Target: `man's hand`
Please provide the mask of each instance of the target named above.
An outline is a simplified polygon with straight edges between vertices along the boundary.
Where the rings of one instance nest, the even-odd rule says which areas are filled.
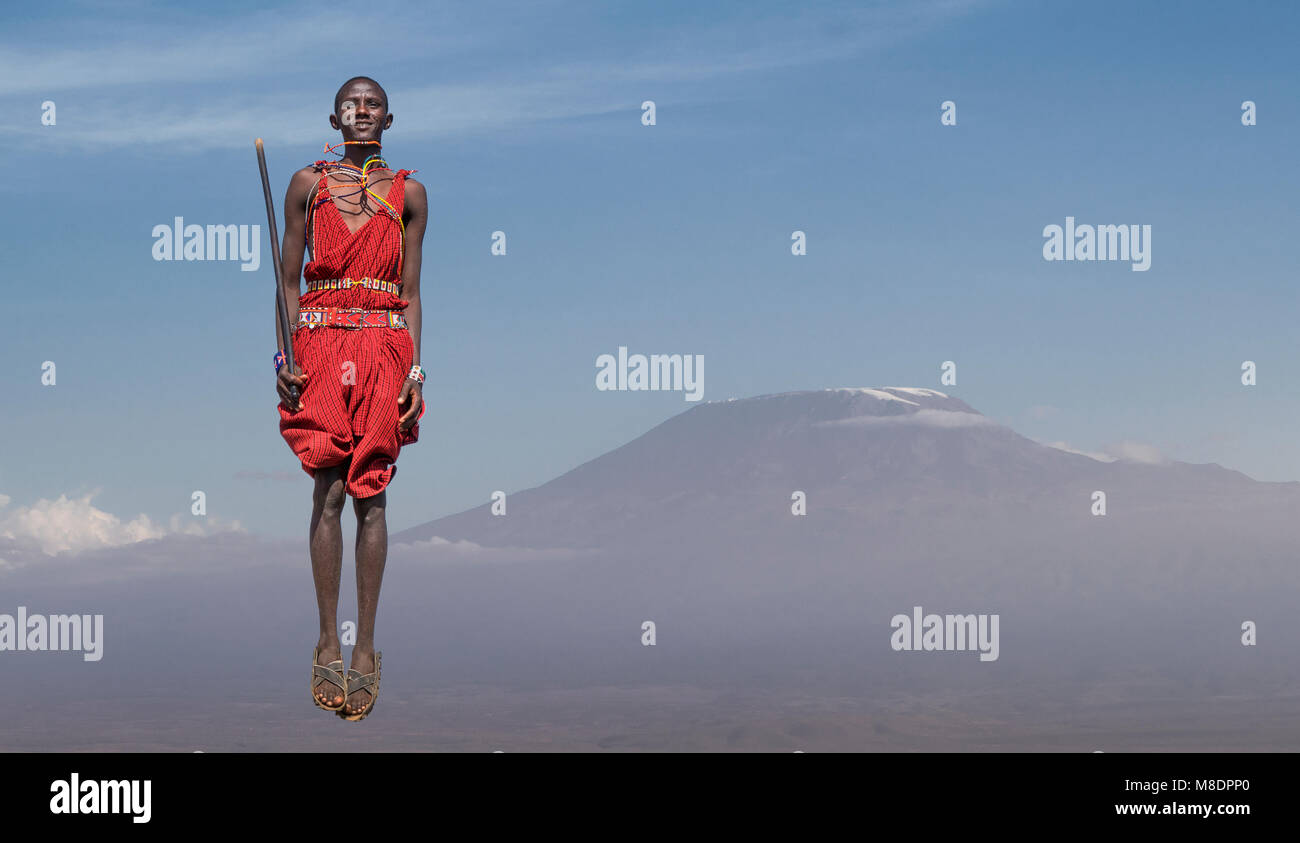
[[[296,401],[291,397],[291,388],[296,387],[300,397],[305,387],[305,381],[309,376],[301,373],[301,369],[296,373],[290,372],[289,365],[282,365],[277,375],[277,391],[281,400],[281,406],[291,412],[296,412],[302,409],[301,399]]]
[[[417,381],[408,378],[404,383],[398,398],[399,407],[409,404],[408,408],[403,412],[399,420],[399,428],[403,431],[409,430],[419,417],[423,404],[421,384]]]

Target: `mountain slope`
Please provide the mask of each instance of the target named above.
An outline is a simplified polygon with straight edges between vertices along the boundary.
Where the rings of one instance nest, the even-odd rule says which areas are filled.
[[[1291,484],[1263,484],[1216,465],[1109,463],[1036,443],[987,418],[961,400],[929,389],[888,387],[795,392],[700,404],[666,421],[641,436],[538,487],[508,496],[507,516],[493,517],[488,504],[398,533],[392,540],[404,544],[437,537],[492,546],[592,548],[641,545],[658,537],[690,535],[705,543],[759,541],[772,534],[773,520],[789,521],[793,492],[806,494],[809,518],[824,528],[843,532],[910,515],[991,518],[1032,513],[1085,520],[1091,516],[1092,492],[1105,491],[1111,511],[1121,514],[1183,506],[1242,506]]]

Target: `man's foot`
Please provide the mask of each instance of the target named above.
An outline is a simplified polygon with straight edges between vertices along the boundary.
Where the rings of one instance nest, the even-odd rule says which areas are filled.
[[[312,693],[318,705],[331,710],[338,710],[344,701],[344,693],[342,688],[334,682],[321,676],[314,668]],[[341,645],[336,641],[318,644],[314,656],[316,665],[327,667],[341,668]]]
[[[379,658],[373,649],[365,650],[354,646],[348,678],[349,693],[343,708],[339,711],[339,715],[351,720],[358,720],[369,714],[373,707],[378,690],[379,678]]]

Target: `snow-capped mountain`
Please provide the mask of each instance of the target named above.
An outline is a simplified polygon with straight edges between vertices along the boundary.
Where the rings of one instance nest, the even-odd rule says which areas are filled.
[[[1108,462],[1034,442],[987,418],[963,401],[932,389],[887,387],[794,392],[700,404],[666,421],[637,438],[538,487],[508,495],[505,516],[493,516],[489,504],[404,531],[392,539],[401,544],[438,537],[492,546],[589,548],[640,545],[656,537],[691,535],[695,541],[742,544],[754,536],[766,541],[797,528],[792,510],[795,493],[804,493],[807,510],[803,527],[815,527],[826,541],[908,517],[1012,518],[1032,512],[1082,524],[1092,518],[1093,493],[1105,492],[1110,520],[1125,520],[1140,512],[1198,505],[1236,509],[1248,500],[1290,492],[1287,499],[1300,502],[1299,484],[1265,484],[1212,464]]]

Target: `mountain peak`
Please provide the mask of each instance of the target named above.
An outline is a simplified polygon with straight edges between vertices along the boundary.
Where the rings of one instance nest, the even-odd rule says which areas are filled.
[[[784,392],[746,398],[707,402],[698,408],[728,409],[776,414],[792,418],[804,416],[813,421],[862,416],[900,416],[925,411],[943,411],[981,415],[963,401],[936,390],[916,387],[842,387],[817,390]]]

